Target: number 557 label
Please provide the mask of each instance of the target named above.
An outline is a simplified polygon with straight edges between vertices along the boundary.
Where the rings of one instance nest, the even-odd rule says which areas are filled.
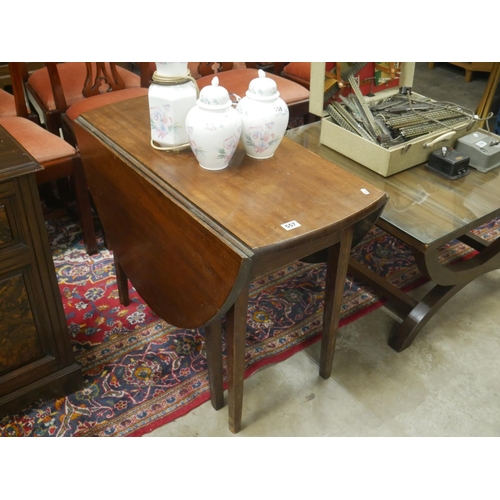
[[[296,221],[295,220],[282,224],[281,225],[284,229],[288,231],[296,228],[302,226]]]

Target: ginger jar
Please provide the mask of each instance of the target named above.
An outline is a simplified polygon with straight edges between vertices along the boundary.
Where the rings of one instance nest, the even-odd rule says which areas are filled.
[[[227,90],[219,84],[219,80],[216,75],[212,80],[211,84],[201,89],[199,98],[196,105],[188,113],[186,119],[186,125],[190,146],[200,166],[208,170],[220,170],[227,167],[238,145],[241,133],[241,119],[239,114],[233,107]]]
[[[276,83],[273,79],[269,78],[263,70],[258,70],[258,77],[251,81],[245,97],[240,100],[236,108],[242,118],[242,139],[247,156],[258,159],[264,159],[272,157],[283,138],[288,125],[289,115],[288,105],[279,96]]]
[[[187,132],[185,125],[185,120],[188,112],[196,103],[198,95],[198,88],[194,79],[190,77],[187,62],[181,63],[170,63],[155,63],[157,68],[152,78],[152,82],[148,91],[148,95],[150,114],[151,144],[155,149],[168,150],[180,150],[189,147]]]

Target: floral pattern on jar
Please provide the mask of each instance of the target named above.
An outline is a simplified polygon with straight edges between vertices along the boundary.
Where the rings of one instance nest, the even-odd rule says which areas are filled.
[[[248,132],[245,136],[246,145],[252,147],[256,153],[262,153],[282,140],[282,136],[276,136],[272,131],[274,127],[274,122],[270,122],[263,126],[257,126],[249,127]]]
[[[202,148],[197,146],[196,142],[192,139],[190,138],[189,140],[190,146],[193,152],[197,158],[201,159],[206,155],[206,151]],[[190,128],[188,128],[188,132],[190,132]]]
[[[151,130],[153,131],[157,138],[162,139],[169,135],[171,135],[181,128],[180,124],[175,123],[170,113],[170,105],[166,105],[159,107],[150,107],[150,120]]]
[[[239,115],[232,107],[225,110],[219,110],[210,114],[205,120],[203,115],[208,112],[200,108],[193,108],[186,119],[187,131],[190,146],[201,167],[210,170],[219,170],[227,167],[237,148],[241,134],[242,127]]]
[[[218,154],[217,158],[222,160],[228,163],[234,154],[238,144],[241,133],[241,127],[239,127],[236,132],[236,133],[229,137],[225,139],[223,143],[222,148],[218,149]]]

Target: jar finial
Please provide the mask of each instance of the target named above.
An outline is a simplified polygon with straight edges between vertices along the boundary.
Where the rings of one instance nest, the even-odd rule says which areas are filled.
[[[211,82],[213,86],[218,86],[219,84],[219,80],[217,76],[214,76],[214,77]]]

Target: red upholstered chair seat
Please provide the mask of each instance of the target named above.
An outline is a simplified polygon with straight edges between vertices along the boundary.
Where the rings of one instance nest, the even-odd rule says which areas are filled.
[[[69,106],[85,98],[82,93],[87,73],[85,62],[66,62],[58,65],[58,71],[67,106]],[[55,103],[50,80],[47,68],[44,67],[32,73],[27,82],[31,92],[40,100],[45,110],[55,110]],[[140,87],[140,76],[132,72],[121,67],[117,66],[117,71],[123,79],[126,88]]]
[[[56,134],[52,133],[30,119],[23,86],[23,74],[24,64],[11,62],[9,68],[14,95],[14,99],[17,116],[11,117],[0,117],[0,125],[18,141],[25,150],[44,168],[35,173],[36,180],[39,185],[44,185],[40,188],[46,193],[53,181],[58,183],[60,201],[68,201],[65,190],[68,185],[67,180],[71,180],[71,186],[75,196],[77,209],[86,249],[89,254],[97,253],[98,249],[89,195],[82,162],[79,153],[73,146]]]
[[[295,123],[297,119],[303,120],[307,124],[309,119],[309,90],[295,82],[279,76],[267,72],[265,76],[275,80],[280,96],[288,106],[289,112],[289,125]],[[229,92],[237,95],[242,98],[246,95],[251,80],[258,78],[258,70],[254,68],[246,68],[242,69],[233,69],[225,71],[219,71],[216,75],[219,80],[219,85],[223,87]],[[200,78],[197,81],[200,90],[204,87],[211,84],[212,80],[215,75],[211,74]]]
[[[244,68],[246,69],[236,69],[220,72],[215,75],[210,75],[199,78],[197,81],[200,90],[207,85],[210,85],[214,76],[218,77],[220,86],[224,87],[229,93],[233,93],[242,98],[245,97],[247,91],[251,80],[258,77],[258,69]],[[276,81],[277,87],[281,97],[289,106],[296,103],[309,100],[309,91],[303,87],[297,84],[279,76],[266,72],[266,76]]]
[[[6,129],[34,158],[44,168],[35,173],[37,183],[42,184],[69,176],[74,179],[74,184],[76,195],[77,207],[86,248],[89,254],[97,253],[97,242],[92,217],[90,202],[81,160],[77,150],[60,137],[53,134],[27,118],[21,117],[0,117],[0,125]]]
[[[73,122],[81,113],[109,104],[136,97],[143,96],[148,94],[148,88],[138,87],[136,88],[132,88],[115,91],[98,95],[82,100],[71,106],[70,106],[66,112],[66,116]]]
[[[310,83],[311,62],[289,62],[283,69],[281,73],[283,77],[299,83],[309,89]]]
[[[0,117],[0,124],[40,163],[42,163],[61,158],[70,156],[76,153],[75,149],[68,143],[61,138],[47,131],[38,125],[26,118],[13,116],[15,117]]]
[[[0,117],[11,116],[16,116],[17,114],[15,104],[14,96],[0,88]]]

